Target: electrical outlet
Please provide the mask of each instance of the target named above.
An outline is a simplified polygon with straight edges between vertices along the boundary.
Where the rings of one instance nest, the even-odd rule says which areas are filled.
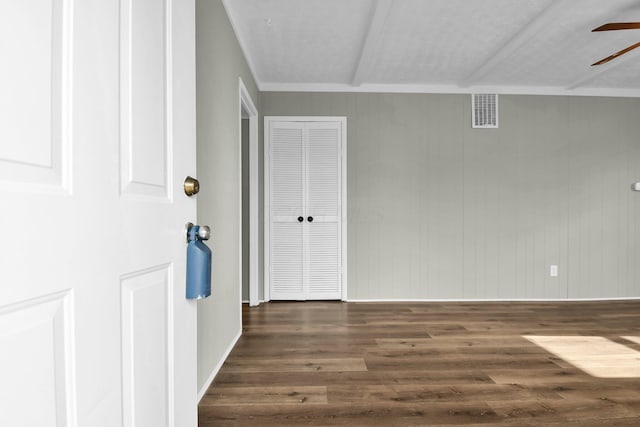
[[[551,278],[552,277],[558,277],[558,265],[550,265],[550,270],[549,270]]]

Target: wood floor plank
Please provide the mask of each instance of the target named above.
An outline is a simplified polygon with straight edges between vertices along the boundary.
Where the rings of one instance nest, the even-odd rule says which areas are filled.
[[[537,399],[564,399],[558,392],[549,392],[545,390],[533,388],[529,389],[515,385],[496,385],[488,388],[483,384],[462,384],[454,385],[450,384],[430,385],[421,385],[391,385],[347,386],[328,386],[327,393],[329,403],[344,403],[349,402],[358,403],[364,401],[371,403],[412,403],[475,402],[481,401],[486,402],[498,402],[514,400]]]
[[[395,350],[402,349],[412,349],[433,348],[434,346],[432,339],[430,337],[426,338],[381,338],[375,340],[378,346],[383,349],[391,349]]]
[[[612,401],[599,399],[561,399],[563,400],[525,401],[512,401],[492,402],[488,403],[497,415],[509,418],[526,419],[535,418],[542,425],[555,419],[571,421],[638,417],[639,415],[636,411],[624,404]]]
[[[319,385],[356,385],[403,384],[407,385],[418,384],[445,384],[449,385],[466,384],[482,384],[493,383],[492,379],[483,373],[470,371],[429,371],[401,370],[373,372],[369,371],[335,372],[290,372],[274,374],[269,372],[228,372],[223,369],[215,378],[214,387],[220,385],[258,385],[262,384],[281,385],[290,385],[297,386],[310,384]]]
[[[367,366],[362,358],[335,358],[317,359],[319,358],[289,359],[276,358],[249,360],[235,358],[226,362],[224,368],[226,372],[291,372],[346,371],[367,371]]]
[[[278,387],[268,386],[270,387],[217,387],[207,392],[205,401],[202,406],[253,405],[312,404],[324,404],[328,403],[327,392],[327,386],[300,386],[286,387],[282,386]]]
[[[488,405],[481,402],[471,403],[458,403],[415,404],[406,404],[398,403],[381,411],[374,405],[363,403],[336,404],[323,406],[318,405],[238,406],[200,407],[200,427],[224,425],[233,426],[241,425],[252,426],[282,426],[286,425],[297,426],[306,425],[389,426],[425,426],[425,419],[432,419],[443,425],[461,425],[472,422],[489,424],[498,422],[502,419]]]
[[[253,308],[243,307],[243,334],[199,405],[199,426],[223,426],[453,426],[640,426],[640,372],[634,372],[640,353],[640,300],[591,302],[425,303],[363,303],[313,302],[269,303]],[[579,343],[607,343],[596,351],[590,345],[553,352],[525,336],[568,337]],[[576,365],[576,359],[587,361],[590,366],[606,367],[598,378]],[[629,372],[630,378],[617,378],[609,367]]]

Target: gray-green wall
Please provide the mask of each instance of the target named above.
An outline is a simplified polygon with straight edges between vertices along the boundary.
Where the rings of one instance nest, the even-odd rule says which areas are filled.
[[[241,289],[240,270],[241,266],[239,237],[241,224],[240,203],[241,194],[240,155],[240,110],[238,77],[242,78],[255,104],[259,106],[259,93],[220,0],[196,0],[197,104],[197,169],[202,191],[197,195],[199,224],[211,225],[212,237],[209,243],[213,251],[212,296],[198,303],[198,388],[202,389],[242,329],[240,295]]]
[[[348,299],[537,299],[640,297],[640,194],[630,191],[630,183],[640,180],[640,99],[541,96],[500,96],[500,129],[471,129],[470,95],[294,93],[261,93],[260,114],[267,115],[348,116]],[[559,278],[549,276],[550,264],[559,264]]]

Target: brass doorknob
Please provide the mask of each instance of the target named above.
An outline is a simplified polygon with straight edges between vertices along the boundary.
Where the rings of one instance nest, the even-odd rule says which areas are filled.
[[[199,183],[199,181],[195,178],[188,176],[185,178],[184,185],[184,191],[186,195],[190,197],[198,193],[200,188]]]

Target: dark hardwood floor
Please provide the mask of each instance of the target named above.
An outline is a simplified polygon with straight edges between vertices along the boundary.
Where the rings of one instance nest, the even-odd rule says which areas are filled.
[[[337,302],[270,303],[254,308],[243,307],[244,333],[199,405],[199,426],[245,426],[322,425],[378,426],[477,425],[544,426],[640,426],[640,378],[633,376],[640,368],[640,346],[628,338],[640,337],[640,301],[609,301],[603,302],[530,303],[346,303]],[[595,336],[609,339],[603,344],[585,346],[572,354],[605,367],[604,377],[592,376],[561,357],[538,346],[522,336],[569,337]],[[615,359],[621,348],[627,360]]]

